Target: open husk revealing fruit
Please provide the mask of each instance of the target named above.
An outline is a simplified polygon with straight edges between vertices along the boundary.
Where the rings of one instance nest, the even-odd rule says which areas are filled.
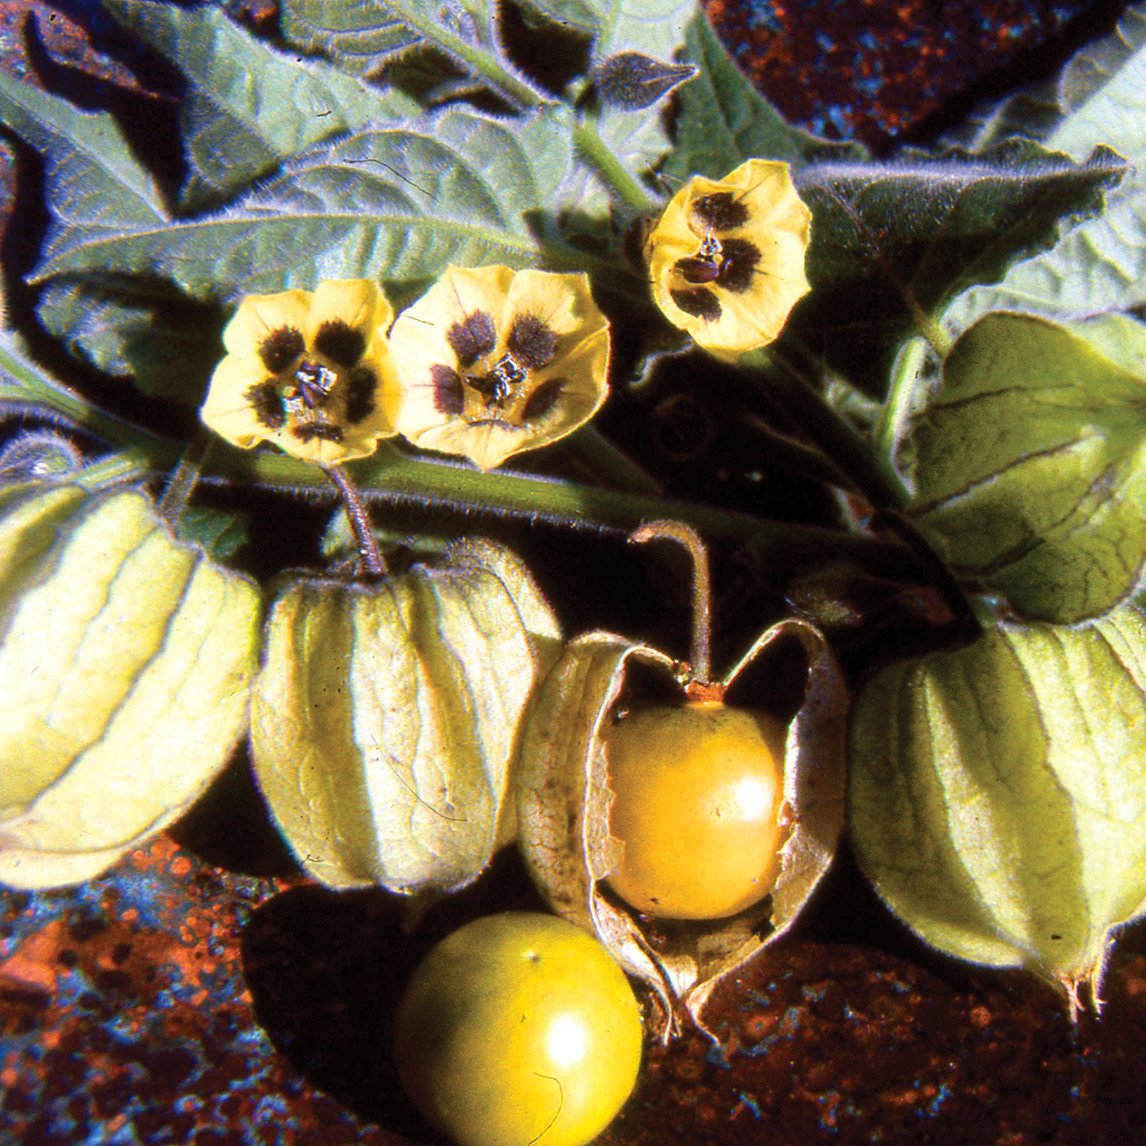
[[[633,536],[638,542],[670,536],[687,544],[696,561],[695,622],[692,665],[682,664],[659,650],[611,633],[591,632],[569,643],[530,705],[523,736],[518,793],[519,846],[536,884],[556,912],[594,932],[625,968],[651,986],[663,1005],[665,1037],[678,1030],[681,1007],[702,1026],[703,1005],[718,981],[788,929],[833,860],[844,820],[844,740],[847,699],[840,671],[821,633],[802,619],[785,619],[763,632],[729,673],[715,680],[707,669],[708,586],[703,547],[692,531],[674,523],[653,523]],[[778,861],[763,865],[757,885],[743,898],[713,893],[710,912],[696,898],[704,889],[682,887],[703,867],[701,834],[714,827],[718,835],[735,815],[736,792],[722,792],[704,823],[693,815],[707,797],[686,798],[681,824],[663,826],[663,838],[680,859],[681,895],[675,900],[671,884],[657,884],[644,902],[634,893],[646,872],[629,873],[628,851],[638,851],[636,837],[617,839],[619,740],[614,730],[641,718],[636,767],[645,748],[650,773],[666,777],[655,799],[661,800],[676,780],[673,741],[689,756],[691,738],[701,744],[702,768],[712,763],[718,787],[720,772],[736,765],[728,725],[758,719],[775,749],[775,797],[763,796],[769,781],[747,781],[751,804],[771,803],[772,810],[753,824],[743,850],[751,850],[762,837],[777,841]],[[766,651],[790,641],[798,643],[802,668],[792,671],[792,657],[777,658],[783,672],[802,671],[795,711],[779,720],[723,704],[724,692]],[[629,677],[640,665],[677,692],[681,704],[657,709],[652,723],[643,722],[640,703],[630,695]],[[656,734],[659,720],[688,722],[700,731]],[[717,844],[713,883],[724,881],[723,864],[735,851]],[[767,662],[749,675],[766,679]]]
[[[334,889],[378,885],[403,895],[448,891],[468,883],[485,868],[495,848],[513,839],[515,806],[506,803],[522,711],[532,688],[557,649],[560,635],[553,615],[518,557],[491,542],[473,539],[452,546],[440,568],[420,565],[380,580],[358,581],[316,576],[290,579],[276,599],[266,630],[263,664],[252,697],[251,746],[257,780],[275,821],[304,870]]]

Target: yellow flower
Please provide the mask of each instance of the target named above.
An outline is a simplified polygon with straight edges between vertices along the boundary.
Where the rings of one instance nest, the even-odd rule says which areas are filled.
[[[647,237],[645,248],[655,300],[667,319],[690,334],[696,343],[722,359],[731,359],[776,340],[793,306],[810,289],[803,266],[810,235],[811,213],[796,193],[787,163],[750,159],[720,181],[694,176],[675,194]]]
[[[244,297],[223,335],[227,354],[215,370],[200,416],[205,424],[233,444],[246,449],[268,440],[293,456],[325,466],[372,454],[379,438],[393,436],[399,389],[385,337],[394,309],[376,283],[369,280],[322,281],[314,292],[298,290]]]
[[[559,274],[530,269],[516,272],[502,265],[468,269],[449,266],[435,285],[393,324],[390,351],[403,383],[403,396],[397,424],[400,432],[420,448],[468,457],[482,470],[492,469],[517,452],[540,447],[567,435],[588,420],[605,400],[610,349],[608,321],[594,304],[585,274]]]

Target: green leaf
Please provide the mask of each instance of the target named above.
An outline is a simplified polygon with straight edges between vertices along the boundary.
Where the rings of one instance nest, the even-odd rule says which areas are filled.
[[[928,943],[960,958],[998,966],[1022,965],[1064,985],[1074,1000],[1081,981],[1097,986],[1111,930],[1142,912],[1146,899],[1146,623],[1138,610],[1127,606],[1088,628],[998,625],[968,648],[890,667],[869,681],[858,698],[853,718],[849,810],[851,834],[862,866],[893,910]]]
[[[1068,234],[1054,249],[1014,266],[997,287],[973,289],[956,299],[944,317],[945,326],[956,334],[968,328],[980,316],[992,310],[1011,309],[1063,318],[1106,311],[1125,310],[1146,305],[1146,177],[1141,168],[1146,152],[1146,12],[1131,10],[1126,13],[1116,33],[1074,57],[1054,86],[1025,97],[998,113],[1000,124],[1011,124],[1014,114],[1041,109],[1041,118],[1034,120],[1036,133],[1047,138],[1047,143],[1080,158],[1099,143],[1108,143],[1136,164],[1119,186],[1108,194],[1106,209]]]
[[[1028,88],[969,116],[957,132],[958,143],[981,151],[1015,135],[1036,139],[1081,159],[1096,145],[1106,141],[1128,156],[1142,155],[1143,120],[1132,111],[1142,103],[1143,50],[1146,45],[1146,12],[1140,4],[1128,6],[1112,34],[1086,45],[1072,55],[1060,73],[1050,80]],[[1130,144],[1135,134],[1140,142],[1137,149]]]
[[[201,402],[210,374],[222,353],[222,318],[218,309],[191,302],[165,282],[126,276],[114,279],[99,277],[89,279],[61,278],[47,283],[38,303],[37,315],[47,330],[57,336],[72,354],[112,376],[128,377],[144,392],[197,405]]]
[[[284,159],[325,138],[392,116],[417,114],[417,105],[399,93],[381,91],[320,61],[277,50],[233,22],[221,7],[209,6],[186,8],[150,0],[103,0],[113,16],[178,67],[190,85],[181,108],[189,178],[183,192],[183,207],[192,209],[225,200],[257,178],[276,170]]]
[[[67,101],[0,73],[0,121],[43,155],[47,196],[52,216],[46,243],[49,251],[66,236],[72,241],[97,243],[108,234],[125,227],[141,229],[161,227],[170,219],[150,173],[136,160],[115,119],[107,113],[82,111]]]
[[[672,147],[661,114],[653,108],[634,111],[606,105],[585,119],[585,130],[592,133],[594,148],[601,143],[609,161],[623,169],[625,181],[632,184],[631,192],[617,204],[617,179],[602,178],[597,156],[589,156],[592,161],[572,170],[561,190],[562,203],[581,216],[578,225],[587,232],[595,231],[599,240],[607,240],[609,228],[626,212],[647,212],[655,206],[654,198],[644,189]],[[676,58],[683,46],[683,32],[696,10],[693,0],[639,0],[635,3],[600,3],[590,0],[587,6],[593,10],[593,62],[598,65],[619,52],[634,51],[666,61]]]
[[[284,0],[281,9],[282,32],[290,42],[306,50],[323,53],[349,73],[361,75],[375,72],[387,62],[419,45],[424,37],[417,27],[404,21],[397,7],[382,0],[377,3],[346,4],[333,0]]]
[[[220,212],[183,220],[161,228],[128,226],[89,240],[89,228],[63,229],[36,271],[37,281],[80,272],[143,274],[169,278],[194,298],[216,298],[312,286],[322,278],[377,277],[394,282],[423,282],[437,275],[447,263],[526,265],[537,261],[541,249],[533,227],[544,229],[552,201],[548,193],[570,164],[570,140],[539,115],[525,122],[508,122],[462,109],[450,109],[402,127],[366,129],[296,157],[280,177]]]
[[[304,49],[323,53],[348,72],[361,75],[375,73],[383,67],[399,63],[412,52],[438,51],[453,61],[515,106],[534,107],[547,101],[516,69],[503,51],[495,32],[495,6],[492,0],[467,0],[463,3],[429,7],[418,0],[377,0],[373,3],[346,4],[343,0],[285,0],[282,16],[283,31],[287,38]]]
[[[138,430],[86,401],[83,397],[46,370],[29,354],[22,338],[7,325],[4,303],[0,296],[0,418],[31,416],[40,419],[83,428],[91,433],[114,443],[138,441],[152,443],[157,439],[144,431]]]
[[[592,0],[523,0],[522,7],[526,12],[534,12],[555,23],[591,36],[600,24],[599,5]]]
[[[914,429],[916,493],[910,512],[956,574],[977,579],[993,591],[1007,595],[1016,609],[1026,616],[1068,623],[1098,615],[1129,596],[1140,583],[1146,552],[1146,418],[1146,325],[1115,315],[1069,328],[1030,316],[1000,313],[986,316],[959,339],[946,362],[941,384]]]
[[[681,89],[677,97],[679,110],[675,146],[664,168],[665,176],[682,181],[695,173],[719,180],[748,158],[780,159],[799,166],[818,158],[834,156],[860,159],[866,156],[866,149],[859,143],[833,143],[789,125],[744,76],[703,14],[699,11],[687,29],[685,59],[699,67],[701,73]]]
[[[826,347],[830,365],[873,394],[883,393],[897,346],[912,333],[922,333],[954,296],[973,284],[997,282],[1015,260],[1053,245],[1063,225],[1101,210],[1104,190],[1117,182],[1127,170],[1120,156],[1100,147],[1086,164],[1077,165],[1028,141],[1014,140],[982,156],[955,154],[936,160],[903,160],[887,164],[824,162],[803,169],[796,184],[814,214],[808,272],[813,291],[795,310],[786,331],[814,347]]]
[[[179,540],[195,545],[216,561],[229,562],[250,542],[251,518],[248,513],[234,513],[203,506],[189,506],[181,513],[178,525]]]

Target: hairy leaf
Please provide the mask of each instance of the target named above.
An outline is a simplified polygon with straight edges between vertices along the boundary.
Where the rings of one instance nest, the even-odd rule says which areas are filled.
[[[590,35],[596,31],[600,24],[599,5],[593,0],[523,0],[522,7],[527,12],[534,12],[559,25]]]
[[[861,159],[867,150],[859,143],[833,143],[787,124],[773,106],[764,99],[737,66],[703,14],[699,11],[688,27],[685,58],[697,66],[701,74],[683,87],[678,95],[679,112],[676,144],[663,169],[668,178],[681,180],[698,173],[719,180],[748,158],[778,159],[797,165],[832,156]]]
[[[1130,10],[1112,36],[1083,50],[1067,67],[1054,86],[1000,111],[1001,123],[1008,123],[1019,108],[1031,113],[1040,106],[1045,114],[1033,120],[1037,134],[1046,136],[1048,145],[1066,151],[1079,160],[1100,143],[1109,144],[1135,164],[1120,185],[1109,193],[1105,211],[1071,231],[1054,249],[1014,266],[997,287],[974,288],[958,298],[944,316],[944,323],[955,334],[968,328],[979,316],[993,309],[1011,309],[1063,318],[1146,306],[1146,176],[1141,167],[1146,154],[1146,13]]]
[[[1122,315],[1069,329],[1032,316],[998,313],[986,316],[959,339],[946,362],[941,385],[927,405],[914,431],[916,496],[910,511],[956,573],[977,579],[996,592],[1006,594],[1022,615],[1071,623],[1106,611],[1137,589],[1146,559],[1146,522],[1141,511],[1146,495],[1146,326]]]
[[[997,282],[1015,260],[1052,246],[1064,225],[1100,210],[1104,191],[1124,176],[1126,164],[1109,149],[1099,148],[1085,164],[1075,164],[1028,141],[1014,140],[984,155],[953,154],[939,160],[902,160],[890,164],[817,163],[798,173],[797,186],[814,213],[808,271],[813,293],[795,310],[787,330],[815,348],[825,347],[830,364],[872,393],[883,393],[895,349],[926,318],[935,316],[956,294],[973,284]]]
[[[192,302],[165,283],[130,276],[98,277],[87,279],[64,277],[46,283],[36,311],[45,328],[56,335],[73,355],[114,376],[129,377],[144,392],[196,404],[202,400],[209,375],[222,353],[222,321],[219,309]]]
[[[1113,33],[1078,49],[1056,76],[970,114],[954,135],[955,142],[975,150],[985,150],[1016,134],[1035,139],[1080,158],[1099,142],[1111,142],[1110,133],[1118,127],[1106,118],[1112,93],[1122,92],[1114,97],[1116,103],[1141,101],[1140,59],[1146,43],[1146,11],[1139,3],[1128,6]],[[1078,149],[1072,146],[1071,137],[1080,130],[1085,130],[1089,139]],[[1140,119],[1135,130],[1143,130]]]
[[[290,42],[304,49],[323,53],[351,74],[366,74],[376,71],[387,62],[421,43],[423,36],[417,27],[403,20],[399,6],[384,2],[348,4],[332,0],[284,0],[281,9],[282,32]]]
[[[40,280],[76,272],[131,273],[167,277],[195,298],[218,298],[297,287],[309,288],[323,278],[378,277],[392,281],[426,281],[449,263],[525,265],[538,259],[539,245],[533,230],[551,206],[549,190],[569,164],[569,140],[539,116],[523,123],[508,123],[462,109],[451,109],[401,127],[367,129],[299,155],[280,176],[227,209],[160,227],[131,225],[92,236],[92,228],[79,223],[58,232],[35,276]]]
[[[417,0],[379,0],[375,3],[346,4],[338,0],[286,0],[283,15],[283,29],[288,38],[305,49],[323,52],[341,67],[354,74],[369,74],[404,64],[416,55],[424,68],[435,69],[434,58],[447,60],[514,106],[531,107],[545,103],[545,97],[517,70],[502,48],[496,32],[496,7],[492,0],[470,0],[429,7]],[[447,85],[451,79],[449,65],[438,69]]]
[[[124,25],[175,64],[186,77],[189,87],[181,109],[189,176],[183,194],[183,208],[196,208],[225,200],[257,178],[276,170],[284,159],[325,138],[394,115],[416,114],[417,106],[405,96],[377,89],[326,64],[279,51],[233,22],[219,6],[184,8],[153,0],[106,0],[105,7]]]
[[[45,180],[52,219],[47,236],[49,249],[67,236],[74,242],[94,242],[122,228],[144,229],[161,227],[170,219],[153,179],[135,157],[114,118],[107,113],[83,111],[67,101],[0,73],[0,121],[42,154],[45,167]]]

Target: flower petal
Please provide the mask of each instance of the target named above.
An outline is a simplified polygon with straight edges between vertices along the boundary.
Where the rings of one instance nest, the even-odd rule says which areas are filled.
[[[229,354],[239,354],[257,357],[259,349],[269,334],[283,328],[292,328],[302,332],[305,325],[311,293],[301,290],[293,290],[269,295],[250,295],[243,298],[224,332],[224,344]]]
[[[378,284],[373,280],[355,279],[351,280],[328,280],[320,283],[313,294],[306,317],[304,332],[308,346],[314,348],[315,337],[324,324],[331,322],[342,322],[365,335],[368,343],[384,336],[393,319],[393,308]]]

